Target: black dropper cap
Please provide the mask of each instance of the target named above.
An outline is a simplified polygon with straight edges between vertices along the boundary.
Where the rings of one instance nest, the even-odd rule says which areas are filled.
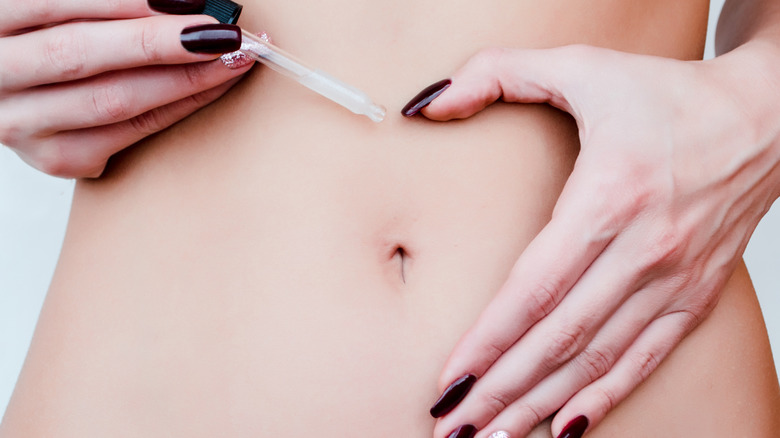
[[[211,16],[225,24],[236,24],[242,11],[243,6],[232,1],[228,0],[206,0],[205,8],[203,14]]]

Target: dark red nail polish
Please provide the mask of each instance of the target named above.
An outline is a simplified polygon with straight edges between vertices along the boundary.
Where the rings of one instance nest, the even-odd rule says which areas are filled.
[[[472,425],[468,424],[467,425],[463,425],[459,427],[450,434],[447,438],[473,438],[477,431],[476,427]]]
[[[567,424],[557,438],[581,438],[583,435],[589,424],[587,417],[581,415],[576,418]]]
[[[451,79],[445,79],[429,86],[422,91],[410,101],[406,105],[402,110],[402,114],[407,117],[413,116],[430,103],[451,85]]]
[[[148,0],[149,7],[154,10],[160,12],[172,14],[199,14],[204,12],[206,0]]]
[[[447,387],[439,398],[430,410],[430,414],[435,418],[442,417],[454,409],[465,397],[477,379],[475,375],[469,374],[460,378]]]
[[[232,52],[238,50],[241,46],[242,37],[240,28],[236,25],[220,24],[206,24],[185,28],[181,34],[181,42],[184,48],[191,52],[213,54],[219,54]]]

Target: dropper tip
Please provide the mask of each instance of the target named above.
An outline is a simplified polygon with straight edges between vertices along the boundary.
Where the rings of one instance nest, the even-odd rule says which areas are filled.
[[[365,115],[375,122],[378,123],[383,121],[386,115],[387,109],[380,105],[372,104]]]

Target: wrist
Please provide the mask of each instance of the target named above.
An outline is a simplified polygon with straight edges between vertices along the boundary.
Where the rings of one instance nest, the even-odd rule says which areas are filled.
[[[733,106],[733,115],[738,119],[737,124],[740,128],[735,134],[742,138],[741,143],[748,145],[755,153],[755,157],[776,168],[769,176],[774,193],[772,201],[780,196],[780,77],[777,73],[780,69],[780,44],[775,40],[754,39],[725,54],[705,63],[712,67],[707,69],[711,74],[712,81],[718,89],[712,91],[725,97]]]
[[[780,77],[777,73],[780,69],[780,43],[768,40],[753,40],[741,46],[734,50],[709,61],[713,68],[724,91],[730,94],[733,99],[738,102],[740,108],[763,120],[771,117],[780,119],[780,115],[777,110],[780,103]]]

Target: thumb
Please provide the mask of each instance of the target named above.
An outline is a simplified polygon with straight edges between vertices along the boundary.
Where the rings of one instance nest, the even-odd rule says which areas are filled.
[[[548,103],[571,114],[578,119],[578,110],[573,93],[582,86],[596,69],[591,66],[598,65],[595,58],[601,49],[584,46],[567,46],[553,49],[510,49],[498,48],[484,49],[475,55],[458,71],[452,76],[450,85],[443,90],[437,90],[440,94],[425,102],[421,93],[405,109],[404,114],[410,116],[421,110],[423,115],[432,120],[443,121],[470,117],[499,99],[515,103]],[[415,100],[424,102],[409,115],[407,109],[413,109]]]

